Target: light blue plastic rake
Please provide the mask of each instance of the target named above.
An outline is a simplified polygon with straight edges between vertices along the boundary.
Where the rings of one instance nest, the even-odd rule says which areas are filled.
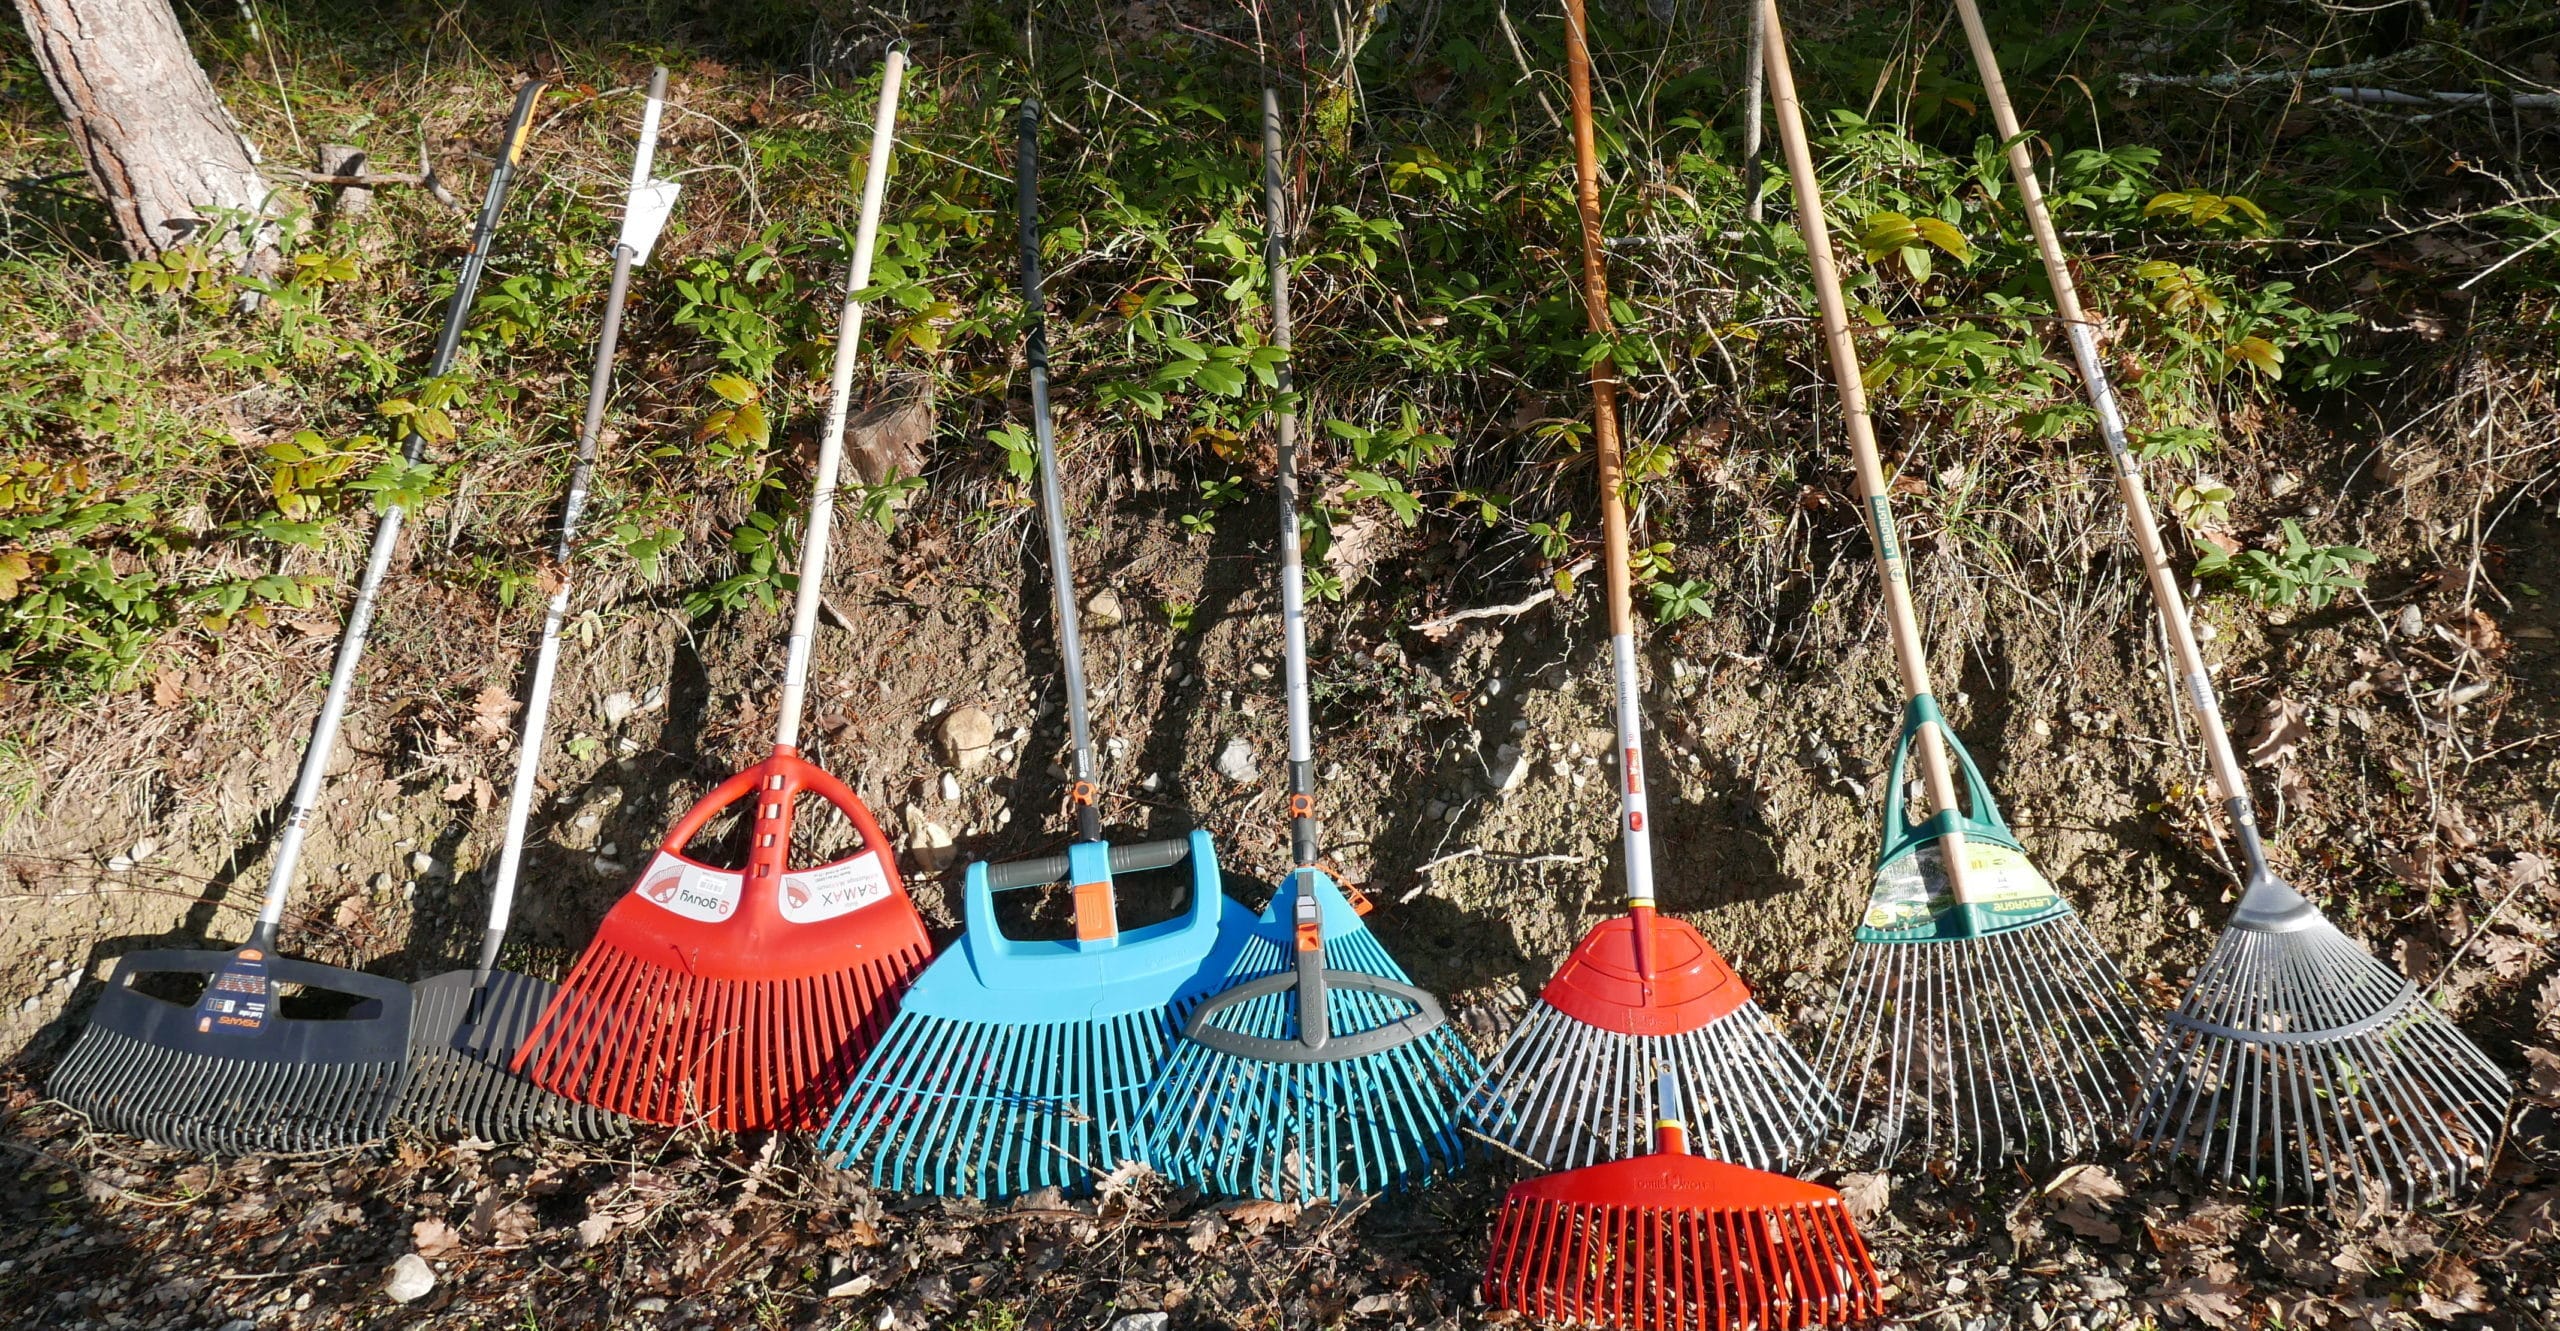
[[[1078,841],[1062,856],[1004,864],[974,863],[966,871],[964,935],[915,981],[888,1032],[870,1054],[819,1140],[820,1150],[867,1169],[873,1184],[897,1190],[998,1198],[1053,1185],[1077,1193],[1125,1161],[1150,1162],[1141,1128],[1142,1104],[1187,1011],[1222,984],[1254,923],[1248,911],[1222,895],[1214,848],[1206,832],[1193,831],[1186,839],[1119,846]],[[994,892],[1071,880],[1082,893],[1110,883],[1113,874],[1189,862],[1191,901],[1182,916],[1105,937],[1023,941],[1004,936],[994,916]]]
[[[1483,1070],[1430,994],[1416,987],[1365,926],[1337,884],[1319,869],[1301,540],[1298,521],[1295,412],[1284,407],[1276,426],[1293,864],[1214,997],[1196,1007],[1148,1110],[1149,1154],[1172,1179],[1220,1192],[1299,1201],[1336,1198],[1345,1188],[1372,1191],[1416,1180],[1463,1160],[1461,1129]],[[1266,265],[1271,277],[1275,345],[1291,346],[1282,143],[1277,95],[1266,88],[1263,99]],[[1290,384],[1286,362],[1276,370],[1284,398]]]
[[[1304,1202],[1391,1188],[1455,1167],[1465,1158],[1463,1130],[1474,1122],[1467,1093],[1484,1077],[1481,1065],[1427,993],[1414,988],[1329,875],[1311,867],[1285,877],[1218,989],[1231,990],[1260,981],[1262,989],[1194,1023],[1193,1036],[1180,1043],[1153,1095],[1148,1117],[1149,1157],[1170,1179],[1218,1193]],[[1311,892],[1321,924],[1326,1038],[1320,1051],[1301,1051],[1297,902]],[[1203,1022],[1282,1056],[1241,1056],[1202,1039]]]

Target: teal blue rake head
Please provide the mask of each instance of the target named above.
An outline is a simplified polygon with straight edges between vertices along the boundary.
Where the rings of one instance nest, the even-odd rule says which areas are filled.
[[[1481,1066],[1430,994],[1413,986],[1328,875],[1308,867],[1285,878],[1227,973],[1225,992],[1195,1009],[1146,1112],[1150,1155],[1171,1179],[1218,1193],[1305,1202],[1403,1185],[1456,1166],[1464,1160],[1463,1129],[1474,1124],[1468,1091],[1484,1078]]]
[[[1080,1193],[1124,1161],[1149,1162],[1139,1122],[1145,1096],[1187,1011],[1220,985],[1254,920],[1223,894],[1211,838],[1195,830],[1185,839],[1121,846],[1079,841],[1064,855],[1004,864],[972,863],[965,874],[965,934],[915,981],[888,1031],[866,1060],[819,1139],[820,1150],[867,1169],[874,1184],[902,1191],[1001,1197],[1052,1186]],[[994,892],[1062,882],[1076,888],[1077,938],[1022,941],[1004,936],[994,916]],[[1189,863],[1191,900],[1183,914],[1157,924],[1121,932],[1112,900],[1112,876]]]

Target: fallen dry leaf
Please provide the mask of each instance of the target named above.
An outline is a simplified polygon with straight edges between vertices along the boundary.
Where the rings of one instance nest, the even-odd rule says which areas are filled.
[[[2127,1189],[2108,1169],[2091,1163],[2067,1167],[2045,1186],[2043,1193],[2059,1204],[2055,1219],[2079,1236],[2109,1245],[2122,1239],[2122,1229],[2107,1214],[2127,1195]]]
[[[2236,1265],[2217,1260],[2207,1262],[2202,1269],[2175,1283],[2163,1286],[2150,1296],[2161,1310],[2171,1315],[2194,1320],[2212,1329],[2246,1326],[2248,1315],[2245,1301],[2251,1293],[2251,1288],[2238,1282]]]
[[[2560,1108],[2560,1052],[2540,1047],[2527,1047],[2523,1052],[2527,1065],[2528,1075],[2525,1095],[2528,1100],[2545,1107]]]
[[[520,705],[511,694],[492,684],[480,690],[473,700],[472,709],[473,715],[468,727],[471,733],[490,743],[504,742],[514,736],[512,717]]]
[[[2485,1285],[2469,1265],[2449,1253],[2440,1253],[2427,1268],[2420,1288],[2418,1308],[2421,1313],[2442,1320],[2461,1315],[2481,1313],[2492,1309]]]
[[[1840,1179],[1837,1189],[1852,1217],[1861,1226],[1871,1226],[1887,1211],[1890,1201],[1890,1175],[1879,1173],[1850,1173]]]
[[[2165,1247],[2188,1248],[2219,1244],[2230,1240],[2248,1222],[2248,1211],[2242,1204],[2226,1199],[2215,1199],[2199,1203],[2175,1218],[2152,1220],[2150,1227],[2153,1234]]]
[[[1301,1210],[1296,1204],[1257,1199],[1240,1202],[1226,1209],[1224,1214],[1229,1222],[1257,1233],[1263,1228],[1274,1223],[1286,1225],[1295,1221]]]
[[[2274,700],[2262,716],[2258,733],[2251,743],[2249,757],[2252,765],[2264,767],[2279,766],[2293,761],[2301,744],[2309,736],[2304,707],[2290,699],[2280,697]]]
[[[433,1260],[449,1255],[461,1247],[461,1235],[445,1222],[435,1219],[417,1221],[412,1230],[412,1243],[419,1256]]]

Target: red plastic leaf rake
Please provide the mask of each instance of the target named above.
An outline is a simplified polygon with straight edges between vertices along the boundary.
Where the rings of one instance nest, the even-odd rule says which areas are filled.
[[[1536,1178],[1511,1187],[1496,1223],[1483,1290],[1487,1303],[1546,1320],[1654,1331],[1768,1330],[1856,1324],[1883,1315],[1879,1276],[1838,1192],[1815,1184],[1688,1154],[1674,1076],[1665,1071],[1657,1091],[1656,1153]]]
[[[828,535],[864,307],[851,296],[867,288],[904,62],[903,45],[887,58],[801,563],[776,742],[769,757],[710,792],[672,829],[634,888],[611,911],[528,1037],[513,1066],[543,1088],[653,1123],[702,1123],[726,1131],[822,1125],[906,986],[929,959],[930,943],[899,879],[886,837],[852,790],[799,756],[796,744],[827,557]],[[793,871],[788,862],[795,799],[806,791],[843,812],[861,841],[856,853],[815,868]],[[717,813],[753,795],[749,859],[743,871],[716,868],[684,856],[684,848]]]

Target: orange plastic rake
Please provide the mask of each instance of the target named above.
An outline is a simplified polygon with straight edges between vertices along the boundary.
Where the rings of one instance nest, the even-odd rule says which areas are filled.
[[[864,307],[854,296],[867,288],[904,64],[902,44],[889,53],[841,317],[839,343],[804,541],[775,742],[768,758],[709,792],[672,829],[634,887],[614,907],[527,1038],[512,1067],[545,1089],[649,1122],[738,1130],[817,1127],[822,1124],[910,981],[930,958],[930,943],[900,881],[888,840],[851,789],[799,755],[797,741],[827,560],[828,535]],[[789,864],[794,803],[804,791],[837,807],[860,838],[855,853],[812,869]],[[752,798],[749,860],[742,870],[720,869],[685,856],[685,847],[721,810]]]
[[[1839,1193],[1816,1184],[1689,1154],[1676,1076],[1666,1070],[1657,1085],[1655,1153],[1531,1179],[1510,1188],[1496,1223],[1483,1288],[1486,1303],[1552,1322],[1654,1331],[1785,1331],[1790,1328],[1854,1325],[1883,1315],[1880,1279]]]

